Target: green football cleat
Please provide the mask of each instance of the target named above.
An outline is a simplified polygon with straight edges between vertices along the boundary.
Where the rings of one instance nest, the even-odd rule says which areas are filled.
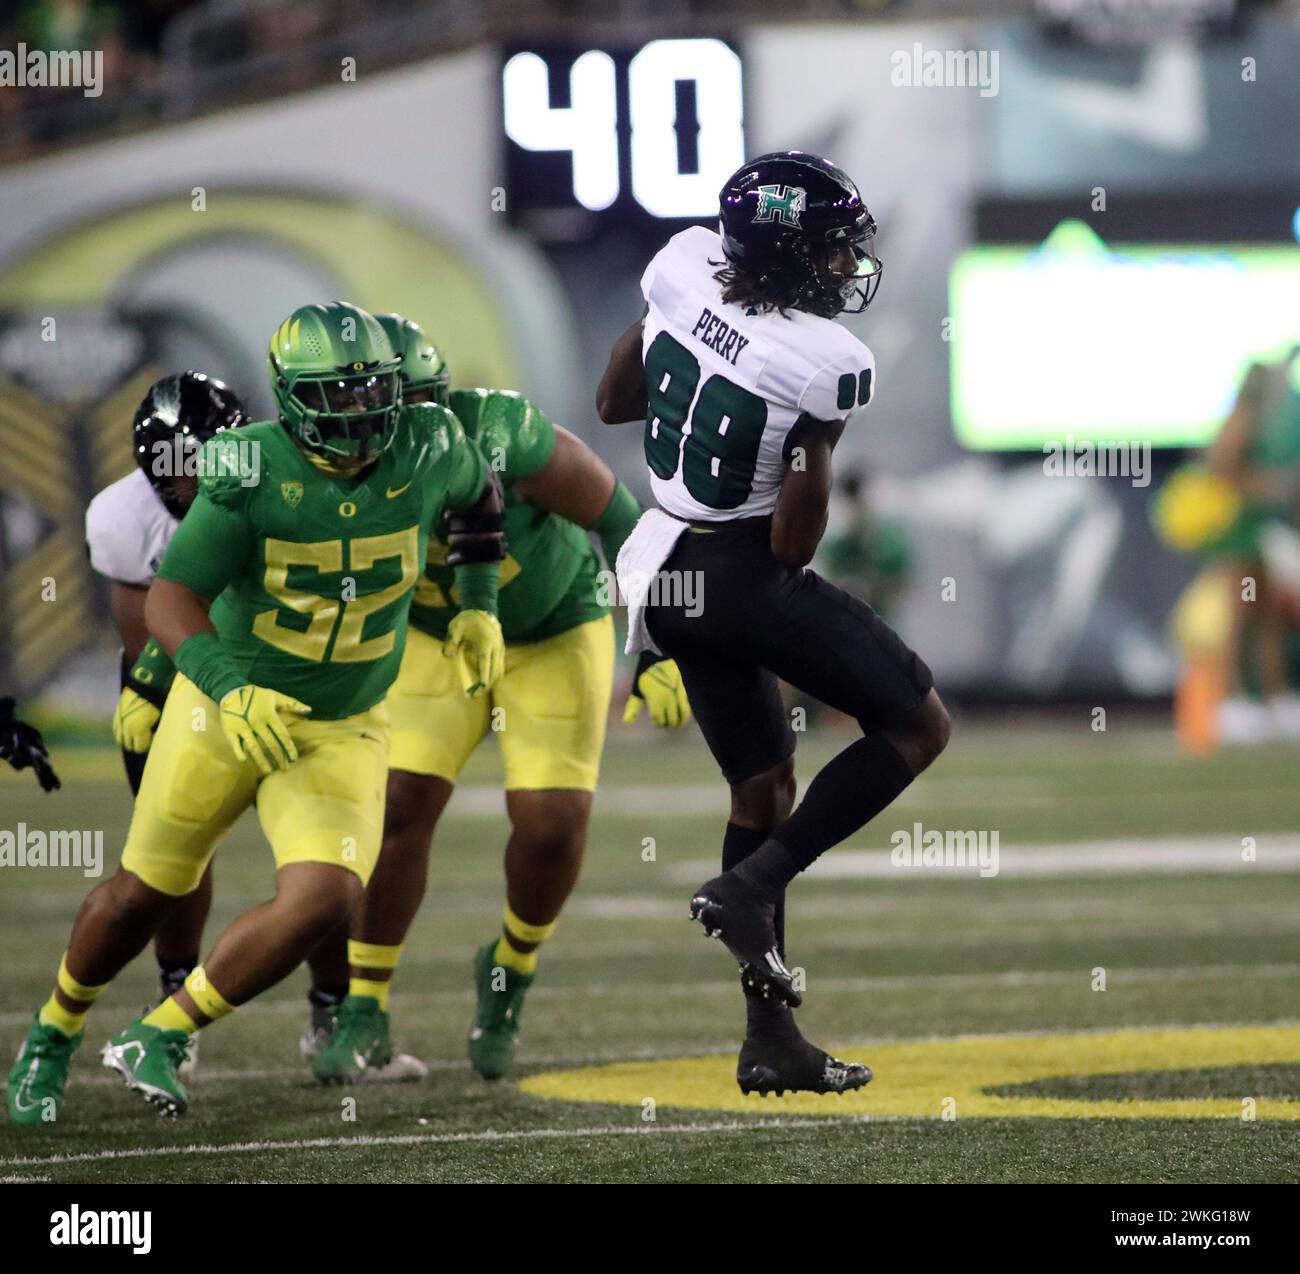
[[[175,1117],[182,1115],[188,1107],[188,1095],[179,1077],[180,1069],[187,1059],[190,1035],[182,1031],[162,1029],[136,1021],[106,1043],[101,1052],[103,1065],[118,1071],[129,1088],[139,1093],[164,1116]]]
[[[320,1082],[331,1084],[349,1084],[359,1081],[370,1067],[382,1068],[391,1061],[392,1053],[388,1013],[380,1009],[378,1001],[373,997],[348,995],[338,1009],[335,1027],[329,1040],[311,1062],[313,1073]]]
[[[511,1069],[525,994],[535,979],[536,974],[524,974],[498,964],[494,955],[498,940],[494,939],[477,950],[474,961],[474,975],[477,994],[477,1010],[468,1041],[468,1054],[473,1067],[484,1079],[493,1080],[504,1077]]]
[[[84,1031],[70,1037],[52,1026],[44,1025],[36,1018],[8,1076],[8,1110],[10,1119],[14,1124],[30,1126],[55,1121],[62,1105],[69,1066],[73,1055],[84,1038]]]

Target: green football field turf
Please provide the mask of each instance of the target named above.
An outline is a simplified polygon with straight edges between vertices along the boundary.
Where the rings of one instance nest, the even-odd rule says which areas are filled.
[[[867,857],[830,856],[791,889],[790,962],[807,969],[804,1033],[877,1069],[862,1097],[741,1099],[730,1078],[743,1015],[733,964],[687,920],[687,898],[718,850],[725,793],[695,728],[673,741],[614,726],[583,880],[543,958],[525,1013],[517,1079],[484,1084],[464,1061],[471,953],[498,924],[504,826],[492,747],[480,748],[437,838],[429,893],[407,947],[392,1001],[397,1042],[433,1065],[428,1081],[340,1090],[316,1087],[296,1051],[305,1011],[303,972],[207,1032],[189,1115],[163,1122],[97,1063],[97,1047],[156,994],[151,956],[141,957],[95,1007],[58,1125],[25,1131],[0,1123],[0,1179],[73,1181],[764,1181],[1291,1181],[1300,1177],[1300,924],[1299,747],[1238,750],[1201,763],[1178,758],[1169,733],[1112,714],[1106,733],[1094,733],[1083,710],[1078,721],[961,722],[937,767],[845,849],[886,850],[896,829],[997,831],[1005,869],[989,879],[969,870],[854,872]],[[48,988],[86,880],[74,869],[0,869],[0,1046],[9,1058]],[[0,775],[0,828],[102,828],[110,871],[127,823],[130,801],[113,752],[68,749],[57,756],[66,786],[46,797],[27,776]],[[249,816],[217,855],[217,901],[209,932],[271,891],[270,855]],[[852,735],[822,730],[801,744],[800,780]],[[1047,875],[1014,872],[1018,849],[1054,866]]]

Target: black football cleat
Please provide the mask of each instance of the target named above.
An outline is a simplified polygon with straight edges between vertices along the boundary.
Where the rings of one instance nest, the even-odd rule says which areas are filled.
[[[737,1069],[737,1081],[742,1093],[774,1094],[781,1096],[788,1092],[842,1093],[864,1087],[873,1078],[870,1068],[862,1064],[838,1060],[796,1034],[791,1039],[747,1038],[741,1049]]]
[[[802,997],[780,953],[774,928],[775,906],[762,898],[732,870],[710,880],[697,890],[690,903],[690,916],[702,924],[708,936],[720,938],[742,967],[745,984],[753,993],[778,1000],[793,1008],[802,1004]]]

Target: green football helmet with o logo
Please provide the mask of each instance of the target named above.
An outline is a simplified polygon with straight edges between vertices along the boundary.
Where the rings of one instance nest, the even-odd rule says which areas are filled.
[[[376,315],[401,361],[401,391],[404,402],[434,402],[447,405],[449,391],[449,371],[440,351],[432,342],[419,324],[394,313]]]
[[[300,306],[280,326],[270,341],[269,360],[272,389],[284,424],[302,447],[328,461],[369,462],[382,454],[392,440],[401,403],[399,377],[401,361],[381,323],[367,311],[345,302]]]

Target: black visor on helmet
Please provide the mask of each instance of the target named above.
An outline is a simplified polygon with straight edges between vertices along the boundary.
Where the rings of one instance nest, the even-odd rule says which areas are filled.
[[[309,409],[327,416],[353,416],[385,411],[397,402],[398,380],[396,372],[377,374],[366,374],[326,379],[300,380],[294,387],[295,396]]]

